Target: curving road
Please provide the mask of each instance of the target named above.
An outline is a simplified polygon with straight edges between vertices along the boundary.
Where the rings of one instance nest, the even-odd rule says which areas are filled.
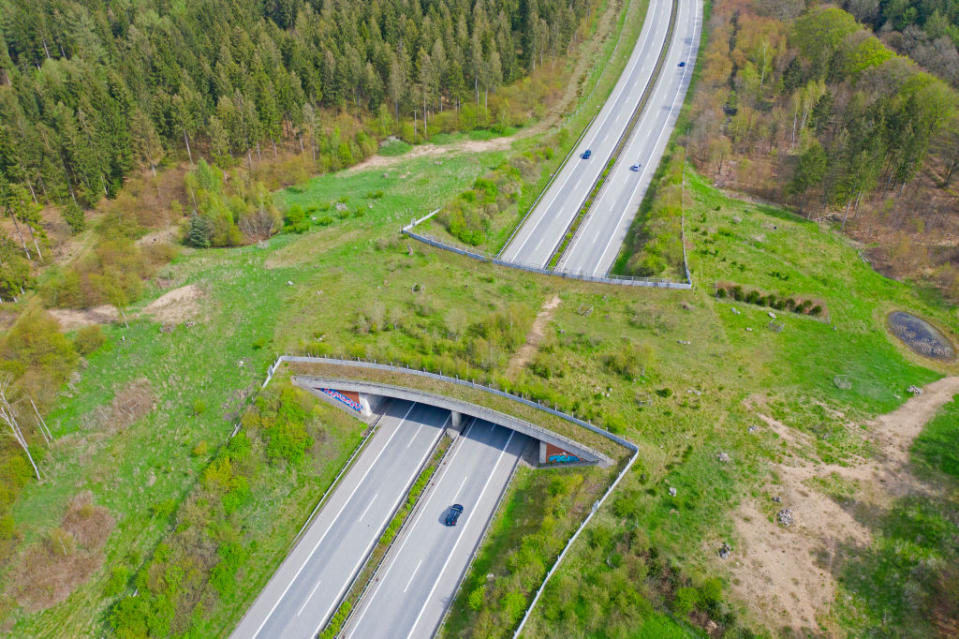
[[[557,265],[557,270],[594,277],[605,277],[614,264],[633,218],[636,214],[663,154],[683,104],[697,54],[702,24],[702,8],[700,0],[680,0],[674,37],[659,78],[647,104],[622,151],[569,246]],[[639,172],[631,171],[630,166],[639,163]]]
[[[625,130],[652,76],[657,60],[664,45],[672,7],[672,0],[650,0],[642,31],[623,72],[608,99],[573,153],[516,234],[500,254],[500,259],[518,264],[540,268],[546,267],[610,158]],[[589,160],[580,159],[580,154],[589,148],[592,154]]]
[[[454,596],[474,550],[478,545],[529,438],[517,432],[484,421],[474,420],[457,440],[429,493],[422,497],[416,511],[375,575],[373,584],[358,605],[357,611],[341,634],[344,639],[409,639],[433,636]],[[446,509],[456,502],[466,507],[456,527],[447,527],[440,522]]]
[[[300,541],[284,561],[231,635],[231,639],[313,639],[331,616],[412,484],[450,419],[450,412],[426,405],[393,400],[381,419],[376,433],[337,487]]]

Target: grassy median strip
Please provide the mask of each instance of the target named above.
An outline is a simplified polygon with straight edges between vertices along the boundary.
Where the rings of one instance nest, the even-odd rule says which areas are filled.
[[[673,0],[669,23],[664,43],[656,63],[654,70],[641,98],[603,171],[591,190],[588,197],[572,222],[559,246],[555,250],[548,264],[548,269],[553,269],[573,238],[615,163],[645,108],[659,78],[667,54],[672,45],[672,38],[675,28],[678,10],[678,0]]]
[[[359,601],[399,532],[410,516],[417,501],[425,489],[453,442],[451,438],[442,436],[432,456],[412,486],[403,505],[393,517],[367,561],[327,626],[319,636],[323,639],[332,639],[340,633],[353,608]]]

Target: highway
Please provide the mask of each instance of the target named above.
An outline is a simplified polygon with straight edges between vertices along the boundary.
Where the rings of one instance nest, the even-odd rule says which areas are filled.
[[[456,591],[470,559],[494,513],[498,500],[530,438],[520,433],[479,420],[473,420],[454,445],[429,491],[380,567],[373,582],[340,637],[348,639],[394,639],[432,637]],[[455,503],[462,504],[465,508],[456,527],[443,526],[442,518],[448,507]]]
[[[333,492],[300,541],[284,561],[231,635],[235,639],[313,639],[330,617],[411,486],[450,419],[449,411],[421,404],[392,400],[380,420],[377,431]]]
[[[658,58],[664,45],[672,7],[672,0],[650,0],[643,28],[625,68],[609,97],[566,163],[499,257],[503,260],[527,266],[545,268],[559,245],[607,163],[626,128],[650,80]],[[589,148],[592,156],[587,160],[580,159],[580,155]]]
[[[660,76],[645,108],[622,151],[564,254],[557,265],[557,270],[595,277],[605,277],[612,267],[661,159],[685,98],[695,64],[702,24],[702,9],[700,0],[680,0],[673,42],[668,51]],[[639,163],[639,172],[633,172],[629,167]]]

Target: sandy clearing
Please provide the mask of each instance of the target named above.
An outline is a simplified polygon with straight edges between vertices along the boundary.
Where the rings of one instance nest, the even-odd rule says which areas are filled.
[[[909,470],[909,450],[913,441],[941,407],[959,393],[959,377],[953,376],[927,385],[922,395],[911,398],[897,410],[879,417],[868,425],[869,436],[878,448],[876,458],[853,460],[848,465],[826,464],[807,458],[815,448],[808,435],[762,414],[757,416],[787,444],[792,456],[781,463],[770,464],[769,470],[779,481],[763,499],[779,496],[783,503],[767,506],[756,500],[743,501],[734,516],[739,547],[735,548],[731,567],[733,592],[771,629],[790,628],[801,636],[817,635],[840,636],[839,629],[819,625],[827,616],[836,594],[836,582],[830,569],[846,547],[864,548],[873,540],[869,529],[857,520],[853,513],[854,506],[886,508],[892,500],[907,494],[934,490],[917,479]],[[842,504],[815,488],[816,480],[839,481],[854,488],[855,493],[848,503]],[[787,528],[770,520],[769,513],[786,507],[792,511],[795,523]]]
[[[148,316],[159,322],[166,324],[179,324],[199,317],[202,311],[205,294],[197,285],[191,284],[169,291],[145,307],[140,314]]]
[[[365,160],[343,171],[343,176],[366,170],[388,168],[409,160],[422,157],[439,156],[457,153],[478,153],[503,150],[509,149],[514,140],[530,135],[530,131],[524,130],[515,135],[484,140],[466,140],[445,145],[439,145],[427,143],[416,146],[406,153],[398,156],[384,156],[376,154]]]
[[[70,331],[89,326],[112,323],[121,320],[119,312],[113,305],[102,305],[87,310],[67,309],[49,309],[47,313],[59,322],[62,331]]]

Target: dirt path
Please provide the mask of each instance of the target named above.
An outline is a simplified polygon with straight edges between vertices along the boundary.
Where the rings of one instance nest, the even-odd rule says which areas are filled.
[[[552,319],[553,313],[561,301],[558,295],[554,295],[544,303],[536,317],[523,345],[514,355],[509,362],[506,374],[508,378],[514,379],[519,373],[531,360],[536,353],[545,333],[545,329],[548,323]]]
[[[507,136],[485,140],[466,140],[444,145],[439,145],[428,143],[413,147],[409,152],[398,156],[383,156],[377,154],[343,171],[344,176],[367,170],[388,168],[409,160],[422,157],[439,156],[458,153],[478,153],[503,150],[509,149],[514,140],[531,135],[534,127],[522,130],[512,136]]]
[[[807,634],[839,636],[840,630],[823,624],[835,599],[837,586],[832,569],[843,561],[849,548],[865,549],[872,541],[872,534],[862,519],[862,511],[883,512],[894,499],[912,493],[936,490],[917,479],[909,470],[909,450],[913,441],[941,407],[959,393],[959,377],[954,375],[925,386],[923,394],[913,397],[896,410],[869,423],[870,437],[877,447],[877,456],[844,464],[823,464],[816,459],[814,442],[808,435],[757,412],[766,427],[781,438],[786,455],[782,462],[769,465],[770,476],[777,479],[760,499],[743,501],[736,514],[737,543],[731,564],[733,590],[770,629],[792,628],[800,636]],[[825,484],[849,489],[849,498],[841,501],[827,495],[816,485]],[[793,526],[784,527],[775,522],[777,510],[788,507],[794,518]]]

